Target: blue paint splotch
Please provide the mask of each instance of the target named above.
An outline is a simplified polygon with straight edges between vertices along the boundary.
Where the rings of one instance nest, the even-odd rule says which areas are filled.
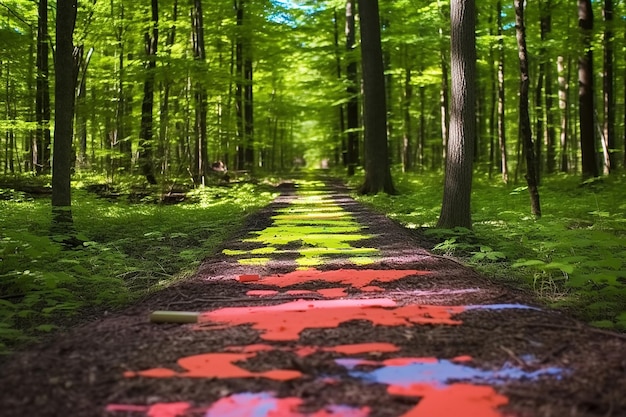
[[[465,310],[503,310],[512,309],[531,310],[540,311],[542,309],[522,304],[492,304],[490,305],[475,305],[465,306]]]
[[[456,382],[468,382],[476,384],[485,384],[496,385],[510,379],[519,380],[523,379],[533,380],[545,375],[556,376],[561,376],[564,370],[554,367],[544,368],[533,371],[525,371],[508,363],[498,370],[485,370],[474,368],[465,364],[449,360],[429,358],[407,358],[400,362],[390,363],[386,361],[377,363],[370,361],[361,361],[357,359],[337,359],[336,363],[348,369],[350,376],[371,383],[381,383],[394,386],[407,387],[417,384],[427,384],[436,388],[442,388]],[[360,365],[383,365],[377,369],[365,371],[356,369]]]

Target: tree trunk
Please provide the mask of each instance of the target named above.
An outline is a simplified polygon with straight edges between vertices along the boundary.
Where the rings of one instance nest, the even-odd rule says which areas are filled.
[[[524,9],[523,0],[515,0],[514,4],[516,16],[516,31],[519,54],[520,68],[520,99],[519,104],[520,132],[526,158],[527,171],[526,178],[531,200],[531,213],[538,218],[541,216],[540,202],[537,181],[536,163],[534,151],[529,113],[529,83],[530,85],[528,62],[528,54],[526,44],[526,36],[524,20]]]
[[[405,68],[405,79],[404,94],[403,107],[404,125],[402,153],[402,160],[403,172],[409,172],[413,167],[411,129],[412,131],[410,109],[412,104],[413,90],[411,82],[411,68]]]
[[[556,140],[555,117],[555,113],[553,93],[553,60],[548,56],[544,54],[544,67],[543,72],[545,79],[544,95],[545,105],[545,134],[546,162],[545,169],[548,174],[554,173],[556,169]],[[545,35],[544,42],[550,36],[552,29],[552,14],[553,10],[551,0],[546,0],[546,4],[542,4],[541,29],[543,35]],[[538,139],[542,137],[538,135]]]
[[[347,167],[347,141],[345,135],[345,121],[344,112],[345,106],[341,103],[338,107],[338,121],[339,129],[338,142],[337,146],[339,146],[341,155],[341,162],[344,167]],[[335,62],[336,64],[337,80],[341,82],[342,76],[342,70],[340,49],[339,40],[339,19],[337,9],[334,9],[333,13],[334,29]]]
[[[502,5],[500,0],[497,4],[498,46],[499,51],[498,68],[498,139],[500,152],[500,156],[502,179],[504,183],[508,183],[509,179],[508,164],[508,158],[506,142],[506,133],[505,102],[505,91],[504,80],[505,58],[505,53],[503,33],[502,14]]]
[[[151,0],[151,22],[150,29],[145,33],[146,69],[146,77],[144,83],[144,90],[139,139],[139,162],[142,174],[150,184],[156,184],[156,179],[154,171],[153,152],[153,118],[156,59],[158,40],[158,0]]]
[[[249,43],[249,35],[244,35],[245,17],[245,9],[246,5],[245,0],[237,0],[235,4],[237,28],[238,28],[236,47],[236,99],[237,121],[237,134],[239,141],[237,152],[237,165],[238,169],[253,169],[254,161],[253,126],[253,68],[248,45]]]
[[[362,194],[376,194],[382,191],[389,194],[395,193],[390,170],[388,154],[387,124],[386,96],[383,58],[381,45],[378,0],[359,0],[360,25],[364,102],[364,120],[365,138],[364,142],[365,162],[365,180],[359,191]]]
[[[582,38],[584,51],[579,57],[578,63],[579,67],[579,104],[580,142],[582,158],[582,172],[583,178],[597,177],[599,175],[598,166],[596,160],[596,147],[594,119],[595,112],[594,103],[593,68],[592,34],[593,26],[593,13],[591,0],[578,0],[578,10],[579,26]]]
[[[615,109],[614,86],[614,70],[613,66],[614,54],[614,35],[612,30],[613,18],[613,0],[605,0],[603,10],[605,25],[604,35],[603,78],[603,93],[604,115],[603,125],[604,139],[604,174],[610,174],[616,165],[616,148],[614,128],[615,126]]]
[[[441,228],[452,228],[459,227],[472,228],[470,203],[472,182],[472,171],[476,129],[475,107],[476,57],[475,26],[476,13],[474,0],[452,0],[450,5],[451,27],[450,43],[451,47],[451,91],[450,136],[447,150],[446,169],[443,198],[441,211],[437,226]]]
[[[558,56],[557,61],[558,74],[559,92],[559,108],[561,113],[560,136],[561,152],[560,171],[566,173],[569,171],[568,155],[569,149],[568,145],[569,139],[569,84],[571,61],[568,59],[567,70],[565,67],[565,58],[562,56]]]
[[[48,41],[48,0],[39,0],[38,9],[37,55],[36,110],[36,118],[37,126],[35,143],[33,145],[33,161],[37,174],[46,174],[50,173],[50,130],[49,126],[50,120],[49,62],[48,55],[49,54]]]
[[[197,81],[195,88],[195,134],[196,138],[194,171],[197,178],[204,184],[204,179],[208,172],[207,168],[208,160],[208,151],[207,147],[208,143],[207,132],[207,96],[206,89],[202,81]],[[192,12],[192,46],[195,60],[204,63],[206,59],[203,19],[202,4],[201,0],[194,0]]]
[[[450,119],[449,110],[449,61],[448,44],[444,34],[443,27],[439,27],[440,57],[442,76],[441,80],[440,103],[441,144],[441,155],[442,159],[441,160],[445,162],[447,158],[447,149],[449,138],[449,123]],[[441,8],[442,19],[446,16]]]
[[[359,137],[359,117],[357,65],[354,48],[356,44],[355,5],[354,0],[346,0],[346,29],[345,27],[346,40],[347,61],[348,61],[346,74],[347,78],[347,93],[348,97],[347,110],[347,127],[348,131],[347,142],[347,164],[348,166],[347,175],[352,177],[355,173],[355,169],[359,162],[359,149],[358,145]]]
[[[56,54],[55,111],[54,150],[52,184],[52,212],[53,216],[52,229],[52,235],[61,235],[64,243],[72,244],[75,239],[72,235],[73,227],[71,208],[71,188],[70,184],[71,172],[73,125],[77,70],[77,65],[74,59],[73,33],[76,18],[77,0],[67,0],[58,2],[57,6],[56,27]]]

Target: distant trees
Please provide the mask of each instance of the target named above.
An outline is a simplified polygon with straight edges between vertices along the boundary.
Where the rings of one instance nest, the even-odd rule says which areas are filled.
[[[127,1],[115,0],[94,3],[78,11],[76,33],[84,47],[72,145],[76,170],[104,173],[109,180],[125,174],[144,176],[146,184],[182,176],[199,185],[209,163],[221,160],[232,170],[290,170],[296,165],[344,164],[348,175],[371,170],[363,125],[372,121],[366,108],[366,59],[369,30],[359,40],[359,26],[368,25],[367,4],[355,7],[356,0],[335,1],[319,0],[314,7],[269,1],[215,0],[208,9],[201,1],[158,0],[130,5]],[[535,172],[550,175],[557,170],[587,177],[619,171],[625,164],[626,108],[623,104],[626,90],[626,56],[618,52],[626,46],[626,30],[613,16],[624,16],[626,4],[612,0],[588,1],[543,0],[527,3],[524,14],[528,30],[529,118],[534,134]],[[376,168],[395,167],[408,171],[443,170],[447,164],[454,82],[449,65],[451,28],[448,2],[418,2],[415,9],[402,2],[379,2],[383,68],[386,79],[380,82],[387,119],[386,156],[376,150]],[[5,173],[27,170],[44,175],[50,172],[50,123],[56,121],[49,90],[56,87],[57,68],[47,63],[57,35],[48,31],[48,19],[57,17],[47,0],[6,0],[0,4],[0,109],[0,159]],[[476,5],[483,19],[476,22],[478,67],[475,78],[478,121],[473,152],[475,170],[501,174],[503,182],[518,182],[526,171],[526,155],[519,129],[517,100],[505,99],[518,94],[519,73],[504,63],[517,61],[514,7],[499,0],[485,0]],[[593,16],[601,13],[605,19],[593,26]],[[365,54],[357,47],[362,42]]]

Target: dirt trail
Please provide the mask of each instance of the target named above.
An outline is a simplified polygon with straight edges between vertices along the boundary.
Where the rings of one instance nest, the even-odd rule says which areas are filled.
[[[122,312],[76,328],[5,361],[0,369],[0,416],[212,417],[225,416],[253,417],[399,416],[424,417],[573,416],[626,416],[626,342],[622,336],[599,332],[560,314],[538,306],[528,295],[500,286],[456,262],[429,254],[408,231],[350,199],[339,187],[314,181],[299,181],[295,186],[284,185],[282,195],[272,205],[248,220],[247,228],[204,263],[195,277],[159,293]],[[150,313],[157,310],[197,312],[197,323],[150,323]]]

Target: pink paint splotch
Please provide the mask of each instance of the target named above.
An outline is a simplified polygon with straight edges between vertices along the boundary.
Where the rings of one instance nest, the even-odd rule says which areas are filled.
[[[369,407],[355,408],[343,405],[332,405],[312,413],[303,413],[297,410],[304,404],[302,399],[293,397],[285,398],[276,398],[272,393],[244,393],[232,395],[219,400],[210,407],[204,417],[332,417],[368,417],[370,412]]]
[[[462,323],[452,317],[466,310],[464,306],[409,305],[398,307],[394,300],[385,298],[375,299],[317,300],[308,301],[300,300],[273,306],[230,307],[202,313],[199,318],[200,325],[197,329],[223,328],[228,326],[249,325],[261,332],[260,337],[265,340],[280,341],[297,340],[301,332],[306,329],[337,328],[340,324],[353,320],[364,320],[380,326],[408,326],[416,324],[429,325],[458,325]]]
[[[201,408],[192,408],[191,404],[186,402],[172,403],[159,403],[147,406],[126,404],[110,404],[105,410],[110,413],[140,413],[147,417],[184,417],[193,412],[195,416],[202,412],[204,417],[368,417],[370,413],[369,407],[362,407],[358,408],[345,405],[330,405],[311,413],[302,412],[298,410],[304,403],[303,399],[294,397],[278,398],[272,393],[263,392],[259,393],[239,393],[222,398],[207,407]]]

